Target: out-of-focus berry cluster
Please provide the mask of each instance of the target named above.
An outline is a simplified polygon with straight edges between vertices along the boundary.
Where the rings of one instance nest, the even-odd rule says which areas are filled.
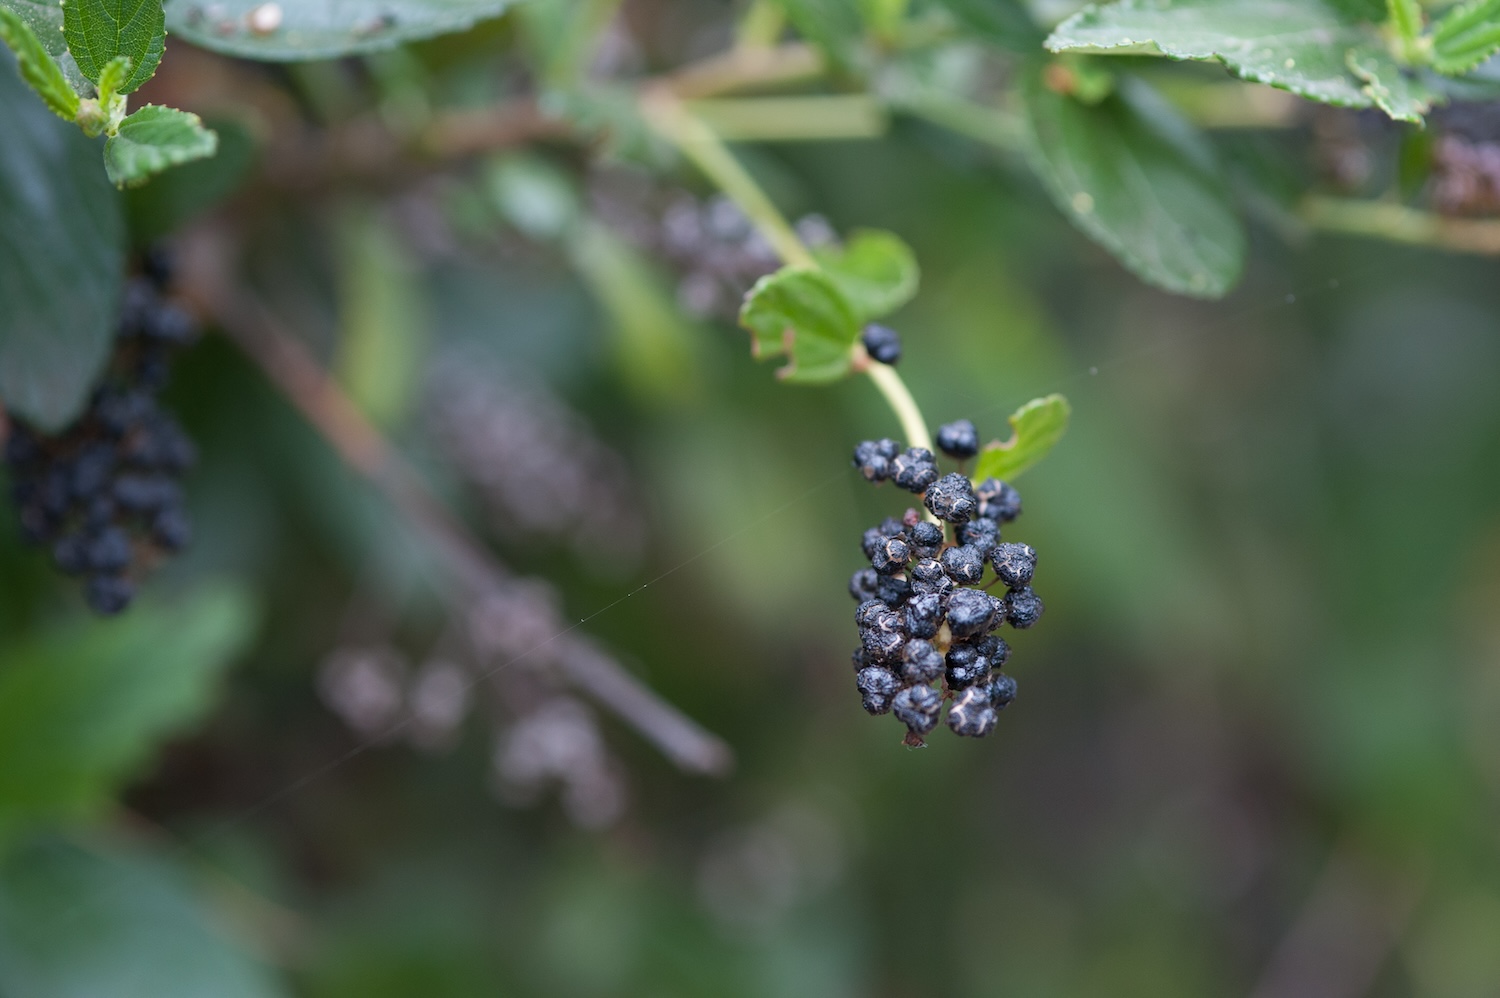
[[[989,478],[976,486],[961,472],[942,473],[932,452],[883,439],[863,442],[854,449],[853,464],[869,483],[887,482],[921,497],[927,516],[912,508],[864,532],[861,546],[871,565],[855,572],[850,581],[861,642],[852,659],[863,707],[871,714],[893,713],[907,728],[906,744],[920,745],[941,720],[947,702],[946,725],[959,736],[982,737],[994,729],[999,712],[1016,697],[1016,681],[1002,672],[1011,650],[998,631],[1005,625],[1022,630],[1036,624],[1044,606],[1030,586],[1036,566],[1036,551],[1027,544],[1003,541],[1001,530],[1021,513],[1021,497],[1008,483]],[[972,458],[979,450],[979,437],[972,422],[961,420],[939,428],[938,449],[958,462]],[[997,583],[1004,587],[1004,596],[989,591]]]
[[[117,614],[131,602],[141,573],[166,553],[177,552],[188,543],[192,531],[178,478],[195,462],[196,450],[174,418],[159,406],[157,395],[167,382],[172,352],[195,339],[197,328],[192,316],[165,297],[170,273],[163,260],[151,258],[142,275],[126,283],[114,357],[81,418],[63,432],[45,435],[18,421],[12,424],[4,453],[24,539],[35,545],[48,547],[59,570],[83,578],[86,602],[99,614]]]

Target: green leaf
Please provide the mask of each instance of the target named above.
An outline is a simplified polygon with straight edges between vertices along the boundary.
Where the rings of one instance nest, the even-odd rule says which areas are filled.
[[[245,126],[232,119],[208,121],[219,138],[218,152],[211,160],[200,160],[175,168],[146,185],[128,190],[126,194],[126,211],[132,238],[137,245],[146,245],[178,230],[195,217],[213,207],[236,191],[253,169],[257,155],[256,139]]]
[[[1076,225],[1145,281],[1173,292],[1205,298],[1221,297],[1238,280],[1245,257],[1245,235],[1209,143],[1140,80],[1124,79],[1114,95],[1090,107],[1053,92],[1036,78],[1023,91],[1033,167],[1056,203]]]
[[[121,998],[276,998],[288,993],[222,929],[222,920],[196,897],[183,868],[160,860],[95,843],[86,848],[51,837],[25,843],[0,865],[0,994],[33,998],[80,998],[93,995]]]
[[[860,325],[892,313],[908,302],[918,292],[919,268],[914,254],[906,244],[892,233],[876,230],[859,230],[851,234],[844,246],[815,249],[813,254],[828,276],[832,278],[852,308]]]
[[[1034,52],[1044,35],[1024,5],[1016,0],[939,0],[941,6],[946,9],[964,30],[985,41],[1003,48],[1022,53]]]
[[[1349,69],[1348,52],[1385,55],[1385,46],[1376,26],[1366,18],[1382,16],[1380,7],[1350,0],[1122,0],[1114,4],[1087,7],[1058,26],[1044,44],[1052,52],[1076,51],[1127,54],[1161,54],[1175,59],[1218,60],[1237,76],[1290,91],[1311,100],[1348,107],[1378,106],[1379,101]],[[1387,77],[1385,84],[1394,91],[1395,83]]]
[[[197,721],[211,704],[214,683],[251,634],[251,608],[241,591],[209,588],[173,607],[142,603],[117,620],[71,621],[27,642],[11,644],[0,658],[0,833],[30,823],[87,818],[106,808],[125,780],[134,775],[160,741]]]
[[[164,51],[165,27],[161,0],[63,0],[64,37],[81,73],[97,86],[107,66],[120,55],[130,58],[133,68],[118,92],[127,94],[137,89],[153,75]]]
[[[788,382],[819,383],[835,380],[849,372],[853,347],[861,327],[853,309],[833,279],[820,271],[787,267],[758,281],[751,289],[740,312],[740,323],[753,334],[752,353],[758,360],[785,354],[789,361],[777,374]]]
[[[0,237],[0,399],[9,411],[45,431],[60,430],[77,416],[112,349],[124,263],[124,230],[119,199],[99,168],[99,144],[53,116],[30,95],[9,66],[10,56],[0,49]]]
[[[973,479],[976,483],[991,478],[1010,481],[1042,460],[1065,433],[1071,413],[1070,405],[1063,395],[1054,394],[1029,401],[1008,418],[1013,432],[1010,441],[990,443],[981,451],[974,469]]]
[[[1448,75],[1460,75],[1468,72],[1500,50],[1500,0],[1473,0],[1452,9],[1435,24],[1432,32],[1433,66],[1438,72]]]
[[[116,97],[124,93],[123,87],[129,82],[133,63],[129,56],[122,55],[116,57],[106,64],[100,74],[97,86],[99,103],[106,106]]]
[[[1351,50],[1348,54],[1349,69],[1364,83],[1363,89],[1379,109],[1395,120],[1421,124],[1437,95],[1418,80],[1405,74],[1387,52],[1374,50]]]
[[[858,5],[851,0],[780,0],[796,32],[823,50],[834,64],[845,66],[852,66],[859,59],[859,48],[865,32],[865,24]]]
[[[217,135],[205,128],[197,115],[177,109],[148,104],[125,118],[116,134],[107,141],[104,153],[106,171],[111,182],[120,188],[138,186],[154,175],[173,166],[213,156],[217,149]]]
[[[30,25],[14,12],[0,7],[0,39],[14,52],[20,77],[41,97],[50,110],[65,120],[73,121],[78,113],[79,96],[64,75],[58,63],[45,48]]]
[[[1416,41],[1422,32],[1423,24],[1423,13],[1418,0],[1388,0],[1389,22],[1394,28],[1400,40],[1409,47]]]
[[[391,48],[406,42],[467,30],[481,20],[497,17],[512,5],[513,0],[297,0],[271,4],[258,0],[230,0],[206,5],[199,0],[167,0],[167,24],[173,34],[201,47],[244,58],[283,62],[326,59]]]

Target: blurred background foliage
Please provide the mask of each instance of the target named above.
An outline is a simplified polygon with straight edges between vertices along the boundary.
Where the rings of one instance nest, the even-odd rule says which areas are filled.
[[[224,152],[129,195],[128,219],[142,245],[192,226],[233,234],[236,282],[264,298],[366,415],[544,602],[584,629],[654,690],[733,748],[731,774],[685,775],[614,717],[549,684],[523,653],[552,634],[450,611],[431,549],[226,338],[210,334],[180,360],[169,395],[203,455],[188,484],[197,538],[120,621],[95,621],[43,558],[0,529],[0,995],[15,996],[915,995],[1376,995],[1475,998],[1500,992],[1500,345],[1493,260],[1317,233],[1288,214],[1286,191],[1426,191],[1442,118],[1422,132],[1358,112],[1296,107],[1268,125],[1210,132],[1252,216],[1244,280],[1221,301],[1189,300],[1147,287],[1063,220],[1018,157],[908,114],[862,138],[736,146],[737,153],[803,231],[885,227],[910,242],[923,266],[921,294],[892,321],[906,337],[902,371],[933,422],[968,416],[992,437],[1027,398],[1062,390],[1075,407],[1070,435],[1021,485],[1028,512],[1014,533],[1040,550],[1047,625],[1013,639],[1020,696],[988,740],[902,749],[898,724],[862,714],[848,664],[859,531],[904,505],[847,470],[851,444],[897,426],[863,378],[816,390],[778,385],[731,322],[739,291],[775,265],[730,206],[616,112],[609,89],[556,82],[658,72],[723,48],[744,9],[725,3],[535,1],[466,33],[342,61],[263,66],[172,44],[151,96],[201,113],[220,130]],[[481,107],[536,86],[571,121],[613,123],[597,142],[530,131],[519,141],[434,168],[359,137],[417,134],[439,109]],[[1008,61],[968,40],[935,60],[1005,77]],[[798,29],[839,38],[842,4],[796,3]],[[1029,38],[1024,11],[971,4],[997,36]],[[463,649],[488,635],[503,662],[471,687]],[[1162,86],[1188,106],[1223,76],[1187,69]],[[1072,5],[1049,2],[1032,13],[1051,23]]]

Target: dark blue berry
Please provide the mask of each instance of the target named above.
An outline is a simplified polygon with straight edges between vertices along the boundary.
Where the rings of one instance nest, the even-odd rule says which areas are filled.
[[[910,448],[892,460],[892,479],[899,487],[918,494],[925,492],[939,478],[939,472],[931,452],[923,448]]]
[[[23,468],[42,459],[44,452],[36,435],[23,426],[13,423],[5,444],[4,455],[5,462],[13,468]]]
[[[1007,542],[995,546],[990,552],[990,560],[999,579],[1007,588],[1014,589],[1028,585],[1033,578],[1037,561],[1036,551],[1031,547],[1023,543]]]
[[[979,451],[979,437],[975,425],[967,419],[961,419],[941,426],[937,433],[936,442],[939,449],[952,458],[963,460],[974,456]]]
[[[975,644],[967,642],[957,642],[950,646],[945,660],[947,685],[953,689],[962,689],[977,683],[990,672],[990,662]]]
[[[914,638],[931,638],[936,636],[942,621],[943,614],[941,597],[936,592],[912,596],[905,605],[906,629]]]
[[[88,566],[96,572],[107,573],[117,572],[127,567],[132,559],[132,549],[129,538],[119,527],[107,527],[89,537],[86,542],[85,556]]]
[[[881,482],[890,476],[890,461],[880,453],[880,449],[875,441],[864,441],[857,445],[853,452],[852,463],[869,482]]]
[[[959,526],[956,532],[958,543],[962,545],[971,545],[983,551],[989,551],[1000,540],[1000,532],[997,522],[981,517]]]
[[[898,719],[904,723],[912,734],[920,736],[929,732],[936,726],[942,703],[942,697],[937,691],[927,685],[915,685],[902,690],[896,694],[892,702],[892,709]]]
[[[144,251],[141,258],[141,271],[158,293],[164,293],[171,284],[175,273],[175,262],[170,251],[161,246],[153,246]]]
[[[935,557],[942,548],[944,538],[942,527],[925,520],[920,520],[908,530],[908,537],[914,556],[924,559]]]
[[[164,550],[175,552],[180,551],[188,545],[192,536],[191,522],[185,510],[179,505],[171,505],[157,512],[150,525],[150,535],[153,541]]]
[[[890,710],[892,698],[900,687],[899,679],[893,671],[879,666],[869,666],[860,670],[856,679],[856,685],[860,693],[864,709],[872,715],[884,714]]]
[[[923,501],[927,508],[938,518],[953,523],[964,523],[977,515],[979,503],[971,483],[967,477],[958,473],[951,473],[938,480],[927,489]]]
[[[968,546],[948,547],[942,554],[941,563],[948,576],[956,583],[963,585],[977,584],[982,580],[984,572],[984,558],[980,549]]]
[[[80,575],[89,569],[90,563],[87,538],[79,531],[62,535],[53,546],[53,557],[56,568],[69,575]]]
[[[906,641],[903,616],[895,611],[883,608],[875,614],[871,623],[860,628],[860,634],[862,646],[867,656],[872,662],[881,663],[891,662],[897,660]]]
[[[876,597],[893,609],[903,606],[912,594],[911,584],[902,578],[886,576],[880,578],[876,592]]]
[[[914,639],[906,642],[902,652],[902,679],[908,683],[923,683],[932,682],[944,674],[944,656],[928,640]]]
[[[141,336],[176,346],[189,344],[196,334],[197,328],[195,321],[183,308],[171,303],[165,303],[152,311],[141,329]]]
[[[910,558],[910,549],[904,538],[900,536],[884,537],[872,557],[872,564],[876,572],[882,575],[893,575],[903,570]]]
[[[1017,518],[1022,511],[1021,496],[1011,485],[997,479],[991,478],[981,484],[976,491],[979,502],[979,515],[999,523],[1010,522]]]
[[[868,666],[869,664],[862,647],[856,649],[852,654],[851,658],[853,669],[856,674],[864,668]]]
[[[99,424],[107,434],[117,437],[123,435],[137,425],[147,421],[156,411],[156,401],[147,393],[140,391],[124,391],[112,389],[104,389],[97,395],[93,411]]]
[[[849,582],[848,591],[855,601],[861,603],[876,599],[876,588],[880,578],[873,568],[862,568],[853,573]]]
[[[856,610],[855,620],[857,625],[862,628],[872,626],[878,618],[880,613],[889,609],[880,600],[873,598],[860,603]]]
[[[989,701],[997,708],[1003,708],[1014,700],[1017,692],[1017,684],[1014,678],[1008,675],[996,675],[988,686]]]
[[[85,600],[93,610],[103,615],[112,615],[121,612],[129,603],[134,595],[134,585],[128,580],[118,575],[108,574],[90,576],[85,588]]]
[[[1029,586],[1007,593],[1005,600],[1007,618],[1012,626],[1019,629],[1025,629],[1031,627],[1040,619],[1044,611],[1044,604]]]
[[[873,527],[864,531],[861,542],[861,549],[867,559],[873,559],[876,551],[887,539],[880,531],[878,527]]]
[[[116,477],[112,489],[113,499],[125,510],[138,513],[152,512],[180,501],[181,495],[180,487],[171,479],[161,475],[126,473]]]
[[[997,615],[991,597],[982,591],[969,589],[958,589],[949,598],[947,610],[947,621],[951,632],[957,639],[981,634],[992,628]]]
[[[862,334],[862,342],[869,356],[882,364],[893,365],[899,362],[902,354],[902,348],[899,334],[890,328],[872,323],[865,327]]]
[[[877,453],[888,461],[893,461],[902,451],[901,445],[896,441],[890,438],[881,438],[875,442]]]
[[[991,633],[973,641],[974,646],[985,658],[992,669],[999,669],[1008,661],[1010,654],[1010,648],[1007,642],[997,634]]]
[[[109,482],[116,463],[116,449],[111,445],[102,441],[86,444],[69,462],[71,494],[75,500],[85,500],[103,491]]]
[[[986,690],[977,687],[965,690],[957,696],[949,709],[947,724],[955,734],[966,737],[983,737],[989,734],[995,726],[998,718],[997,712],[990,703]]]

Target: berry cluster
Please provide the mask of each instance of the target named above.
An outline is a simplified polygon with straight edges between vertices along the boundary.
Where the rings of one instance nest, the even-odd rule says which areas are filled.
[[[958,736],[983,737],[994,728],[1000,711],[1016,697],[1015,679],[1001,672],[1011,650],[997,631],[1004,623],[1021,630],[1033,626],[1042,615],[1044,605],[1029,586],[1036,567],[1036,551],[1026,544],[1001,541],[1001,527],[1021,514],[1021,496],[1005,482],[989,478],[976,488],[962,472],[941,473],[933,453],[923,448],[901,448],[895,441],[884,439],[857,445],[852,464],[872,483],[887,481],[922,497],[928,518],[913,508],[864,532],[862,547],[871,565],[853,573],[848,590],[859,605],[855,615],[862,644],[852,657],[864,708],[871,714],[893,713],[907,728],[906,744],[919,745],[940,720],[944,700],[951,700],[946,723]],[[980,446],[973,423],[963,419],[939,428],[938,448],[959,462],[975,456]],[[1003,598],[987,590],[997,582],[1007,587]],[[994,579],[985,586],[986,569],[993,569]]]
[[[30,543],[50,546],[55,565],[66,574],[85,577],[85,600],[99,614],[113,614],[123,610],[134,596],[133,569],[186,546],[192,529],[177,478],[196,460],[195,448],[172,416],[159,407],[156,395],[167,382],[171,352],[195,338],[196,324],[184,310],[163,298],[169,274],[162,260],[153,259],[143,275],[127,282],[113,360],[83,415],[66,431],[48,436],[15,421],[3,449],[24,538]]]

